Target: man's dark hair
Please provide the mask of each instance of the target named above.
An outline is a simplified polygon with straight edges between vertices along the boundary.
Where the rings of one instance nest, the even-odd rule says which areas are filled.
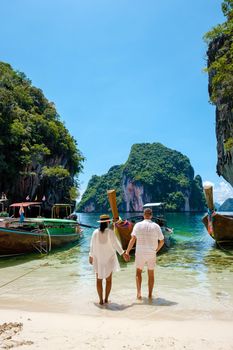
[[[145,210],[144,208],[144,215],[152,215],[152,210],[150,208],[146,208]]]

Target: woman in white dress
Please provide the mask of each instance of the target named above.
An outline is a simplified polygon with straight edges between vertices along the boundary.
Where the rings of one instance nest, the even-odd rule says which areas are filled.
[[[98,222],[100,223],[100,227],[93,232],[90,245],[89,260],[90,264],[92,264],[96,275],[96,284],[99,300],[100,305],[103,305],[104,303],[108,303],[108,300],[112,285],[112,273],[119,270],[120,268],[117,256],[116,251],[125,258],[126,262],[128,257],[127,257],[120,244],[113,230],[108,227],[111,220],[109,215],[103,214]],[[106,285],[105,296],[103,299],[103,279],[106,279]]]

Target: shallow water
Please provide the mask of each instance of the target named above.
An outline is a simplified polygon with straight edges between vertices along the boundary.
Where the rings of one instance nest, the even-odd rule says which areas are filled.
[[[83,238],[78,245],[69,249],[57,251],[47,256],[42,257],[33,255],[0,260],[0,308],[14,308],[28,310],[64,312],[95,315],[120,316],[138,318],[193,319],[233,319],[233,250],[221,250],[215,247],[215,243],[205,229],[201,221],[202,215],[198,214],[167,214],[168,226],[175,228],[172,237],[172,245],[168,251],[158,256],[157,261],[155,289],[155,296],[151,304],[147,301],[147,276],[146,269],[143,274],[143,301],[136,301],[134,256],[128,264],[120,258],[121,272],[114,274],[111,298],[111,303],[105,308],[98,307],[95,285],[95,277],[91,267],[88,263],[89,242],[93,229],[84,229]],[[79,219],[86,224],[96,226],[97,214],[80,214]]]

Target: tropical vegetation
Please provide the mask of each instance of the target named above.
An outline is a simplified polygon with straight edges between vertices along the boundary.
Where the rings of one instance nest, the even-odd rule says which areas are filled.
[[[225,22],[214,27],[209,32],[205,34],[204,38],[209,46],[208,54],[210,63],[206,69],[209,74],[210,80],[210,99],[213,104],[216,104],[219,99],[226,99],[232,98],[233,94],[233,0],[224,0],[222,4],[222,9],[223,13],[226,18]],[[213,46],[217,46],[217,50],[213,50]]]
[[[13,70],[9,64],[0,61],[0,179],[0,191],[4,191],[11,200],[23,200],[27,194],[32,198],[41,197],[47,192],[47,196],[51,196],[51,188],[56,193],[56,187],[62,191],[57,195],[68,200],[70,195],[74,196],[74,190],[70,189],[78,187],[77,177],[83,166],[83,157],[74,138],[70,134],[57,112],[53,103],[48,101],[41,89],[34,87],[31,82],[24,73]]]

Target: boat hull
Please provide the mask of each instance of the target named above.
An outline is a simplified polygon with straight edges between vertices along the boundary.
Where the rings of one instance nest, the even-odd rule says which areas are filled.
[[[115,232],[116,234],[120,239],[123,250],[126,250],[128,246],[128,244],[131,238],[131,233],[133,229],[133,224],[127,220],[125,220],[120,223],[116,223],[115,226]]]
[[[0,255],[1,257],[17,255],[32,253],[47,253],[52,250],[65,246],[65,245],[78,242],[81,236],[80,233],[72,232],[65,232],[65,229],[63,232],[56,234],[53,232],[49,233],[39,232],[29,232],[21,230],[16,230],[4,228],[0,228]]]
[[[233,243],[233,216],[228,215],[224,215],[216,213],[212,216],[212,232],[210,232],[211,237],[218,243]],[[203,217],[202,221],[204,224],[208,232],[209,232],[208,218],[208,214],[207,214]]]

